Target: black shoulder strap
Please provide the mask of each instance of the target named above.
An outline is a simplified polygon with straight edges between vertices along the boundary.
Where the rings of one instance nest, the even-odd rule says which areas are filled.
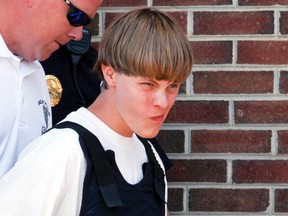
[[[165,202],[165,184],[164,177],[165,175],[163,170],[160,166],[159,162],[158,162],[154,153],[152,149],[150,144],[149,144],[148,140],[138,136],[138,137],[143,144],[145,148],[148,158],[151,160],[154,165],[154,186],[157,193],[160,198]]]
[[[112,168],[106,156],[105,151],[103,147],[100,143],[97,137],[88,130],[82,126],[78,124],[73,122],[66,121],[58,124],[53,127],[56,128],[70,128],[76,131],[83,140],[92,160],[93,167],[95,172],[98,183],[99,189],[107,206],[112,207],[122,206],[123,204],[120,198],[118,190]]]

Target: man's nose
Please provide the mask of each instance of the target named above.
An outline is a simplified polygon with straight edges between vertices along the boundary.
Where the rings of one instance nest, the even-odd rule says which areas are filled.
[[[154,96],[153,102],[154,106],[158,106],[162,108],[166,108],[169,104],[169,102],[167,94],[164,90],[160,90],[156,92]]]
[[[70,30],[72,31],[69,31],[68,35],[71,39],[72,40],[77,40],[77,41],[82,39],[83,33],[82,35],[83,26],[78,26],[80,27],[75,27]]]

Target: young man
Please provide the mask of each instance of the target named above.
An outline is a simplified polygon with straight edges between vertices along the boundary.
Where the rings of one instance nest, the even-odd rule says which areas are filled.
[[[137,137],[152,138],[157,135],[169,111],[176,99],[180,85],[189,75],[192,69],[192,55],[187,38],[179,26],[163,13],[153,9],[145,8],[132,11],[116,19],[107,29],[100,43],[98,61],[95,68],[100,74],[104,83],[103,90],[92,105],[88,109],[82,108],[68,115],[62,124],[64,129],[52,129],[36,140],[24,150],[15,166],[0,180],[0,208],[1,216],[32,215],[30,216],[97,215],[110,216],[167,215],[167,188],[163,164],[157,152],[147,140]],[[76,131],[66,127],[65,123],[79,127]],[[55,127],[61,128],[61,123]],[[91,172],[91,167],[96,172]]]
[[[0,97],[3,101],[0,106],[0,178],[13,166],[23,148],[29,143],[45,131],[52,126],[50,102],[44,72],[41,66],[37,60],[44,60],[48,58],[50,54],[64,44],[71,40],[79,40],[82,36],[82,29],[95,15],[98,8],[103,0],[87,0],[83,1],[75,0],[52,0],[48,1],[36,0],[29,1],[23,0],[2,0],[0,3],[0,18],[2,21],[0,27],[0,64],[1,72],[0,87],[1,85]]]

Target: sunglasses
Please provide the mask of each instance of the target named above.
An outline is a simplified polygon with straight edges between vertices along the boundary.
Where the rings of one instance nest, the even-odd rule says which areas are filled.
[[[84,26],[90,23],[92,19],[84,12],[76,7],[68,0],[64,0],[65,2],[69,7],[69,11],[67,13],[67,18],[69,22],[72,26],[78,27],[80,26]]]

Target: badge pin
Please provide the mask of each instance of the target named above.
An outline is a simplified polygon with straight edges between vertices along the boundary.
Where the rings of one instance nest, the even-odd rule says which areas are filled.
[[[52,75],[46,75],[46,80],[48,88],[48,90],[50,98],[51,107],[53,107],[57,105],[60,102],[62,94],[63,89],[60,81],[56,76]]]

